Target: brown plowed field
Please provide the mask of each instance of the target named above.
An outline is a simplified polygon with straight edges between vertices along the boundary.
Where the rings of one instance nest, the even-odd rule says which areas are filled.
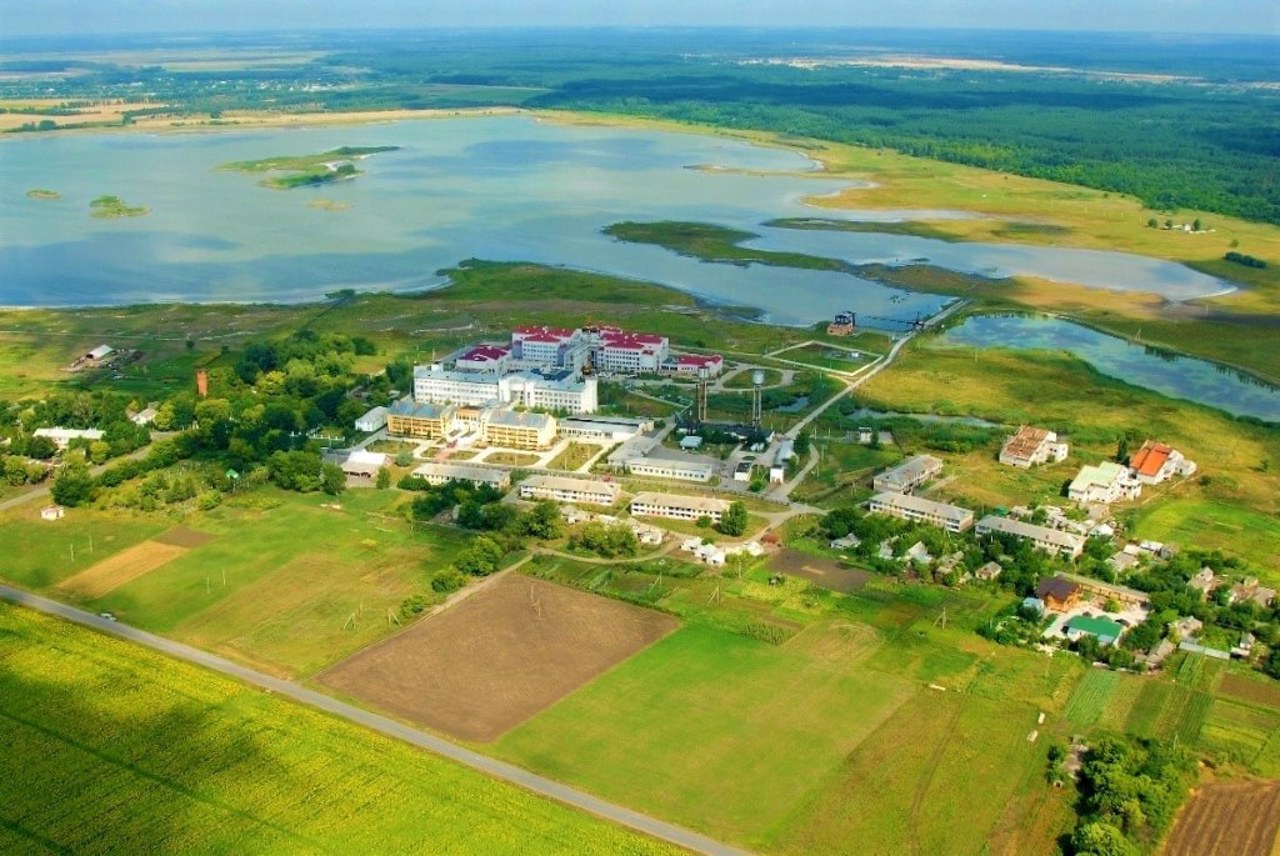
[[[58,588],[87,598],[97,598],[156,569],[187,552],[186,547],[149,541],[145,541],[93,565],[59,584]]]
[[[1178,818],[1161,856],[1274,856],[1277,852],[1277,832],[1280,828],[1280,782],[1231,781],[1211,783],[1198,790]]]
[[[861,589],[873,575],[869,572],[844,568],[834,561],[813,556],[794,549],[783,549],[769,561],[769,566],[775,571],[807,580],[826,589],[843,593],[849,593]]]
[[[1230,673],[1223,678],[1219,690],[1221,694],[1233,697],[1254,704],[1266,706],[1280,710],[1280,686],[1264,679],[1253,679]]]
[[[190,529],[184,526],[177,526],[156,536],[152,540],[158,543],[173,545],[190,549],[200,546],[217,537],[210,534]]]
[[[317,676],[319,683],[379,708],[462,739],[489,742],[604,671],[676,629],[678,622],[670,616],[523,576],[513,574],[386,641],[354,655]]]

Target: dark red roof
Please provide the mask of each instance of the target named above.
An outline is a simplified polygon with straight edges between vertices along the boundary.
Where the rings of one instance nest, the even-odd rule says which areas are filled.
[[[1051,598],[1060,602],[1065,602],[1079,592],[1079,585],[1058,575],[1040,581],[1036,589],[1036,596],[1043,600]]]
[[[498,360],[508,356],[509,351],[501,348],[485,346],[478,346],[467,352],[461,359],[466,360]]]

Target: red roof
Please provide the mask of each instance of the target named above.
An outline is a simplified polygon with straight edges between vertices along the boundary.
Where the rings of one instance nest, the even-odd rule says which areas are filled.
[[[559,344],[563,341],[561,338],[543,333],[527,336],[523,341],[530,342],[555,344]]]
[[[1158,474],[1169,458],[1173,450],[1167,445],[1147,440],[1137,454],[1131,457],[1130,466],[1140,475],[1152,477]]]
[[[661,345],[666,338],[658,334],[627,332],[614,328],[601,331],[601,336],[605,344],[610,345],[620,342],[627,343],[638,343],[650,345]]]
[[[508,350],[501,348],[485,346],[478,346],[467,352],[461,359],[466,360],[498,360],[508,356],[509,352]]]
[[[703,366],[713,365],[722,362],[722,357],[718,355],[705,356],[699,355],[684,354],[678,356],[677,360],[680,365]]]

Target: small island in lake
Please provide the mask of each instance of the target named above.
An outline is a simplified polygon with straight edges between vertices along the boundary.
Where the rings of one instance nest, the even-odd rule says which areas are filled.
[[[325,198],[312,199],[307,203],[309,207],[332,212],[345,211],[352,207],[348,204]]]
[[[98,218],[115,218],[143,216],[149,213],[149,209],[142,206],[130,206],[123,202],[118,196],[110,195],[103,195],[90,202],[91,216]]]
[[[56,200],[61,198],[61,194],[56,191],[37,188],[28,190],[25,195],[29,198],[39,200]]]
[[[287,174],[268,177],[260,181],[261,185],[275,189],[290,189],[303,186],[313,186],[354,177],[360,173],[354,162],[370,155],[399,149],[399,146],[375,146],[361,147],[345,146],[323,153],[298,156],[280,156],[251,161],[241,161],[224,164],[219,169],[250,173],[281,172]]]

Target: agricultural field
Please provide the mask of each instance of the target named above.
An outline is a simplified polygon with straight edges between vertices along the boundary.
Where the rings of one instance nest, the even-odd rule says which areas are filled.
[[[526,577],[508,575],[485,584],[457,604],[386,641],[334,666],[316,677],[321,685],[386,711],[462,739],[487,743],[599,674],[672,632],[678,623],[668,616]]]
[[[428,841],[433,853],[486,854],[517,851],[533,854],[672,854],[678,851],[374,733],[134,645],[5,604],[0,617],[0,742],[0,852],[33,854],[240,853],[418,853]]]
[[[170,523],[158,518],[121,512],[77,511],[60,521],[44,521],[40,519],[40,502],[30,502],[0,513],[0,542],[6,546],[4,560],[0,565],[0,577],[21,587],[45,591],[157,535],[170,527]]]
[[[749,847],[776,853],[842,853],[859,840],[859,853],[906,853],[914,840],[929,845],[923,852],[976,852],[999,826],[1002,854],[1042,852],[1070,821],[1069,805],[1043,788],[1046,741],[1028,741],[1040,711],[1050,717],[1043,729],[1066,730],[1059,716],[1083,668],[1078,661],[997,648],[971,634],[987,607],[974,595],[872,583],[838,602],[800,579],[768,586],[769,563],[716,579],[686,577],[664,563],[670,576],[655,576],[661,560],[612,571],[559,561],[538,563],[537,573],[557,575],[581,586],[647,602],[685,617],[685,627],[598,678],[495,742],[496,753],[528,767]],[[892,778],[884,754],[926,744],[915,772]],[[974,775],[992,792],[1006,795],[976,816],[968,806],[969,782]],[[959,822],[964,828],[960,851],[946,839]],[[677,717],[654,717],[654,710],[680,711]],[[858,813],[841,809],[852,801],[862,806]],[[950,625],[939,625],[943,610],[953,617]],[[938,730],[920,724],[938,717]],[[714,789],[716,801],[700,798]]]
[[[1220,781],[1207,784],[1194,792],[1190,801],[1180,814],[1160,856],[1273,856],[1277,851],[1277,836],[1280,831],[1280,781]]]

